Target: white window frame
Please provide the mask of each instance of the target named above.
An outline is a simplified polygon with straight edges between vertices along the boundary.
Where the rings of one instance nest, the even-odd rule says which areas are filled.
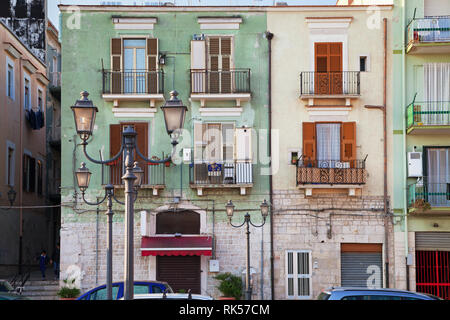
[[[14,187],[15,185],[15,166],[16,148],[14,143],[8,140],[6,140],[6,156],[5,154],[6,159],[5,163],[6,169],[5,182],[7,186]],[[9,166],[8,158],[10,149],[12,149],[13,150],[11,162],[11,169]],[[10,175],[12,181],[8,181],[8,175]]]
[[[7,96],[14,101],[15,99],[15,63],[8,57],[6,57],[6,82],[5,80],[6,86],[6,96]],[[12,76],[11,83],[9,81],[9,71],[11,67],[12,69]],[[9,95],[9,86],[11,85],[11,95]]]
[[[24,109],[27,110],[32,110],[32,106],[31,101],[32,103],[31,95],[32,97],[32,87],[31,78],[28,74],[24,73],[24,90],[23,94],[24,104]],[[30,82],[29,83],[29,93],[28,102],[29,108],[26,108],[26,89],[26,81]]]
[[[370,55],[368,54],[360,54],[359,57],[358,63],[360,64],[360,60],[361,58],[365,58],[366,66],[366,70],[364,71],[360,71],[363,72],[370,72],[371,70],[371,65],[370,61],[371,63]],[[358,69],[360,69],[360,65],[359,67]]]
[[[285,291],[287,299],[312,299],[312,250],[286,250],[285,255]],[[308,257],[309,273],[301,275],[297,273],[298,267],[297,260],[298,262],[297,255],[299,253],[308,253]],[[300,296],[296,293],[298,293],[298,283],[297,278],[309,278],[309,295],[305,296]],[[289,274],[288,258],[289,254],[293,254],[293,273]],[[294,279],[293,284],[293,289],[294,295],[289,295],[288,285],[289,279]]]

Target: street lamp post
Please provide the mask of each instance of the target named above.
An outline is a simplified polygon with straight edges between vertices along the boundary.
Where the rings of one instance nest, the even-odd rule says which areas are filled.
[[[112,273],[112,256],[113,240],[113,217],[114,213],[112,209],[113,199],[118,203],[123,205],[126,204],[116,199],[114,192],[114,186],[108,183],[105,187],[105,195],[102,200],[95,202],[91,202],[85,199],[85,192],[89,185],[91,174],[84,161],[76,172],[76,177],[79,189],[82,193],[82,198],[85,203],[89,205],[97,206],[101,204],[107,199],[107,209],[106,213],[108,226],[107,231],[107,271],[106,280],[107,299],[112,301],[112,284],[113,280]],[[136,182],[136,194],[142,180],[140,172],[144,172],[137,165],[136,161],[134,169],[139,181]]]
[[[134,258],[133,254],[134,250],[134,203],[137,197],[137,191],[135,187],[135,179],[142,180],[143,171],[134,167],[134,159],[139,157],[149,164],[159,164],[171,161],[175,148],[178,143],[175,137],[175,132],[183,127],[187,109],[177,97],[178,93],[175,90],[170,92],[171,98],[161,108],[163,111],[167,134],[172,137],[172,155],[166,159],[160,160],[149,159],[142,155],[136,143],[136,138],[137,134],[132,126],[126,126],[123,131],[122,136],[122,142],[119,152],[112,159],[106,160],[98,160],[91,158],[87,152],[88,139],[92,135],[95,121],[95,117],[98,110],[88,98],[89,93],[85,91],[81,93],[82,98],[75,103],[71,108],[73,112],[77,133],[80,137],[82,141],[83,152],[88,160],[97,164],[107,164],[116,160],[123,154],[125,169],[125,173],[122,177],[125,185],[125,241],[124,268],[124,299],[129,300],[133,299],[134,274]]]
[[[264,226],[269,210],[269,206],[265,200],[260,206],[261,212],[263,219],[263,223],[259,225],[252,223],[250,214],[247,212],[244,217],[245,218],[243,223],[239,225],[233,225],[232,220],[235,206],[230,199],[226,206],[226,212],[229,219],[230,225],[235,228],[239,228],[246,225],[246,238],[247,246],[246,269],[246,285],[245,296],[246,300],[251,300],[252,291],[252,287],[250,285],[250,232],[249,228],[251,224],[254,228],[259,228]]]

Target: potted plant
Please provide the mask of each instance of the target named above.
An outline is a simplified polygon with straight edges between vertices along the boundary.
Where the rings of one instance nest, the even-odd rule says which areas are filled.
[[[423,199],[416,199],[412,206],[415,208],[424,210],[425,211],[432,208],[431,207],[431,206],[429,202],[428,202]]]
[[[215,276],[215,279],[220,281],[219,285],[217,286],[218,290],[223,294],[218,300],[237,300],[241,299],[242,293],[242,282],[241,278],[232,274],[228,272],[226,273],[222,273]]]
[[[79,288],[75,287],[74,282],[75,284],[75,278],[71,280],[67,279],[66,279],[62,281],[66,284],[65,285],[61,287],[57,294],[60,298],[60,300],[75,300],[75,298],[79,296],[81,292]]]

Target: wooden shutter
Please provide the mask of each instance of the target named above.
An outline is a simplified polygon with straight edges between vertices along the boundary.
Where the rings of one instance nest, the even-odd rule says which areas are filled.
[[[121,143],[122,143],[121,126],[120,124],[110,124],[110,159],[114,156],[120,151]],[[122,185],[122,180],[121,178],[123,173],[122,171],[123,155],[118,160],[110,164],[110,183],[114,185]]]
[[[220,38],[216,37],[217,38],[209,38],[208,46],[209,58],[209,93],[220,93]]]
[[[111,73],[112,71],[111,78],[111,93],[115,93],[118,94],[122,93],[122,76],[121,72],[122,68],[122,38],[111,38]]]
[[[315,79],[316,94],[342,94],[342,43],[315,43],[315,70],[316,72]]]
[[[206,62],[206,41],[202,40],[192,40],[191,43],[191,93],[204,93],[205,91]]]
[[[302,130],[303,136],[303,154],[304,164],[306,165],[313,164],[316,159],[316,136],[315,123],[313,122],[303,122],[303,126]]]
[[[355,167],[356,153],[356,122],[343,122],[341,128],[341,161],[346,162],[350,162],[350,166],[353,168]]]
[[[145,157],[149,158],[148,153],[148,123],[146,122],[137,122],[134,126],[137,133],[137,145],[139,149],[139,150]],[[144,178],[142,184],[144,185],[148,184],[148,167],[146,162],[141,159],[136,155],[135,156],[135,160],[138,161],[140,168],[144,170]]]
[[[29,169],[29,156],[25,154],[23,155],[23,159],[22,178],[22,189],[25,191],[29,191],[28,178],[29,172],[28,167]]]
[[[221,68],[222,72],[221,77],[221,93],[231,93],[231,42],[231,38],[227,37],[223,37],[221,40]]]
[[[158,83],[158,72],[157,74],[158,66],[158,38],[148,38],[147,41],[147,60],[148,66],[147,64],[148,72],[148,93],[157,94],[159,86]]]
[[[235,160],[238,162],[246,162],[252,160],[252,132],[251,128],[235,128]]]

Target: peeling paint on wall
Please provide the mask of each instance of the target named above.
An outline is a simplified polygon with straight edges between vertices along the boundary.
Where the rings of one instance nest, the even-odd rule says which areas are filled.
[[[6,24],[16,35],[20,40],[24,44],[40,59],[44,62],[46,57],[45,48],[45,19],[46,15],[45,8],[45,0],[0,0],[0,20]]]

